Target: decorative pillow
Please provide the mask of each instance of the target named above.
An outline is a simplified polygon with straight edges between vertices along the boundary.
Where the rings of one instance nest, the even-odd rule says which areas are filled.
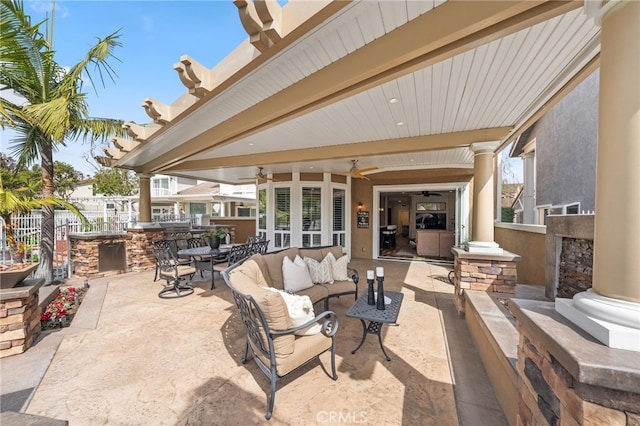
[[[309,271],[311,279],[314,284],[333,283],[334,280],[331,268],[331,263],[330,258],[326,257],[320,262],[310,257],[304,257],[304,261]]]
[[[273,288],[268,288],[272,291],[279,293],[286,304],[290,318],[294,327],[304,324],[314,319],[315,317],[313,305],[309,296],[303,295],[297,295]],[[295,332],[295,335],[313,335],[319,333],[321,330],[321,325],[316,322],[315,324]]]
[[[291,290],[295,292],[309,288],[313,286],[313,282],[312,281],[305,263],[297,254],[293,262],[286,256],[283,258],[282,271],[284,286],[284,290]]]
[[[333,281],[348,281],[352,279],[348,274],[348,268],[347,268],[349,260],[348,256],[344,255],[337,259],[331,252],[327,254],[326,258],[330,259]]]

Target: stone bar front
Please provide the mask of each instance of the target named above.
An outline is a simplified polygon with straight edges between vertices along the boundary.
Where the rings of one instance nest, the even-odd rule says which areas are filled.
[[[0,290],[0,358],[25,352],[34,342],[41,330],[40,318],[42,313],[38,303],[39,288],[44,284],[45,279],[26,279],[12,288]]]
[[[463,249],[454,247],[452,251],[454,255],[455,291],[454,299],[457,312],[463,318],[465,309],[464,289],[491,292],[515,293],[515,287],[517,283],[517,274],[516,263],[521,260],[519,255],[504,250],[501,254],[491,254],[469,253]]]

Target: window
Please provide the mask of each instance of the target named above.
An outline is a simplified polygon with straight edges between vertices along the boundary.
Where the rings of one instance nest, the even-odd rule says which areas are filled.
[[[204,203],[197,203],[191,202],[193,203],[189,203],[189,210],[191,214],[206,214],[206,204]]]
[[[152,178],[152,196],[158,197],[171,195],[169,188],[169,178]]]
[[[275,230],[290,230],[290,205],[291,203],[290,188],[275,188]]]
[[[275,248],[285,248],[290,246],[291,210],[290,212],[291,200],[290,188],[275,188],[274,193],[275,208],[274,223],[274,244]]]
[[[236,216],[239,217],[255,217],[256,215],[256,210],[255,208],[247,207],[237,207],[236,212]]]
[[[346,244],[346,201],[346,192],[342,189],[333,189],[332,198],[333,198],[332,207],[333,212],[332,223],[333,227],[332,232],[332,245],[340,245],[344,247]]]
[[[266,231],[267,227],[267,214],[266,193],[266,189],[258,189],[258,229],[261,230]]]

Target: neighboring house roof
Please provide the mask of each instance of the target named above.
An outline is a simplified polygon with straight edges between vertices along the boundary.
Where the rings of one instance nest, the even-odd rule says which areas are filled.
[[[514,204],[519,197],[521,193],[524,186],[522,183],[508,183],[502,185],[502,189],[501,204],[502,207],[514,207]]]
[[[213,195],[220,193],[220,184],[213,182],[204,182],[180,191],[175,195],[204,195],[202,194]]]
[[[513,145],[509,154],[510,157],[519,157],[523,152],[525,146],[529,143],[529,139],[532,132],[536,125],[535,123],[527,129],[518,137]]]

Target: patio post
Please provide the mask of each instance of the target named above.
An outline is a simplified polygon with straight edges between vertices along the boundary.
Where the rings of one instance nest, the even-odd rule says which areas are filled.
[[[152,222],[151,207],[151,198],[150,179],[152,176],[151,174],[139,173],[137,174],[139,181],[139,221],[141,224],[150,223]]]
[[[472,143],[470,148],[474,153],[473,209],[472,230],[473,240],[468,243],[468,252],[473,253],[498,254],[504,252],[494,240],[494,178],[493,167],[494,151],[500,143],[496,141],[492,142]]]
[[[640,90],[640,2],[618,2],[600,12],[602,22],[599,109],[599,125],[596,180],[596,208],[594,230],[593,288],[579,294],[572,299],[556,299],[556,310],[578,326],[609,347],[614,348],[640,351],[640,263],[638,259],[638,244],[640,237]]]

